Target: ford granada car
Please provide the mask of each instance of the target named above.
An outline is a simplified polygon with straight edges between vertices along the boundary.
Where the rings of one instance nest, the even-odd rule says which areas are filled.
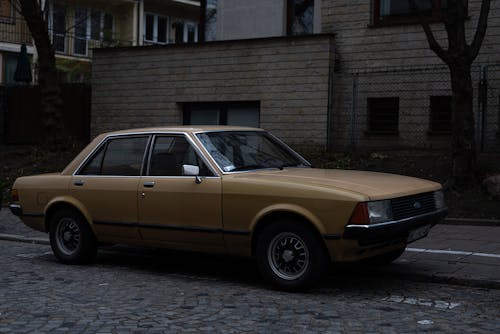
[[[349,262],[363,260],[387,264],[402,255],[407,244],[427,235],[431,228],[447,214],[441,184],[421,179],[391,174],[349,170],[329,170],[312,168],[310,163],[270,133],[257,128],[200,126],[187,127],[135,129],[102,134],[94,139],[62,172],[18,178],[13,185],[11,211],[27,225],[37,230],[49,233],[51,246],[56,257],[63,263],[78,264],[92,261],[99,245],[112,243],[129,244],[254,257],[262,275],[278,288],[291,290],[308,287],[318,279],[331,262]]]

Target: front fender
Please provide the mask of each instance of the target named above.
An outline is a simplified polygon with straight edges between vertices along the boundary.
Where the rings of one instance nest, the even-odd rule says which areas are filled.
[[[258,212],[256,216],[253,219],[250,226],[250,231],[254,231],[259,221],[260,221],[267,216],[274,213],[281,212],[289,213],[293,214],[298,215],[306,219],[313,224],[320,234],[326,234],[326,230],[320,219],[314,214],[310,211],[303,207],[295,204],[283,203],[279,203],[266,207]]]

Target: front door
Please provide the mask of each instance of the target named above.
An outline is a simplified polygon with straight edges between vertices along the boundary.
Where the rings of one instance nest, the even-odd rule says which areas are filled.
[[[221,178],[213,173],[200,157],[198,153],[184,135],[156,135],[153,140],[147,171],[139,182],[139,219],[140,233],[143,239],[156,241],[177,248],[181,248],[201,250],[218,250],[223,249],[221,199]],[[183,175],[183,169],[186,165],[199,167],[199,177]]]

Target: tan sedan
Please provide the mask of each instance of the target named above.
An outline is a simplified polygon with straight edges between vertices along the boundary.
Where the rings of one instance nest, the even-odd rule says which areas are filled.
[[[104,243],[120,243],[229,254],[255,257],[262,275],[280,288],[293,289],[308,287],[318,279],[331,261],[344,262],[366,259],[382,263],[391,262],[403,253],[408,243],[426,236],[430,228],[447,214],[440,184],[430,181],[397,175],[359,171],[315,169],[302,157],[266,131],[252,128],[199,126],[192,127],[136,129],[103,134],[95,138],[62,172],[17,178],[12,190],[13,203],[9,207],[27,225],[39,231],[49,232],[52,249],[59,260],[70,264],[88,262],[95,257],[98,245]]]

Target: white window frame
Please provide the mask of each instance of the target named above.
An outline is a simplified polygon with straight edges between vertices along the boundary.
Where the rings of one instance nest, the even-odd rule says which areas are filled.
[[[183,41],[184,43],[188,43],[188,30],[189,26],[194,27],[194,40],[193,42],[197,43],[198,41],[198,25],[196,22],[190,21],[183,21]]]
[[[73,54],[79,56],[88,56],[88,53],[91,30],[91,11],[89,8],[81,7],[75,7],[74,24],[74,32],[75,30],[73,45]],[[77,10],[81,10],[86,12],[86,17],[85,21],[86,27],[86,32],[84,37],[77,37],[76,34],[76,28],[77,24],[76,17],[76,12]],[[76,41],[78,40],[85,40],[85,53],[81,54],[76,52]]]
[[[66,54],[68,51],[68,45],[66,38],[66,34],[56,34],[54,31],[54,24],[53,20],[54,12],[54,5],[53,3],[49,3],[49,8],[48,23],[50,35],[50,39],[55,52],[58,53]],[[58,37],[62,37],[64,42],[64,49],[63,51],[55,49],[54,40],[54,36]],[[67,27],[67,7],[65,10],[65,23]]]
[[[149,12],[144,12],[144,36],[143,38],[144,42],[154,44],[158,44],[162,45],[169,44],[170,24],[170,17]],[[166,41],[164,42],[159,42],[158,39],[158,28],[159,18],[162,18],[166,20],[166,32],[165,30],[166,37]],[[151,40],[147,39],[146,33],[147,21],[147,17],[148,15],[153,16],[153,39]]]

